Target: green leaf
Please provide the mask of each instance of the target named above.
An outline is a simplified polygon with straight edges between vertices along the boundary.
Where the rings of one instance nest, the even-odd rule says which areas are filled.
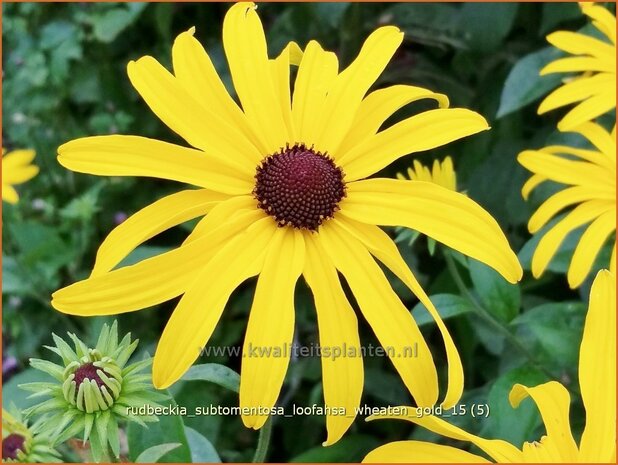
[[[181,443],[167,443],[164,444],[153,446],[145,450],[135,459],[135,463],[156,463],[167,453],[181,446]]]
[[[432,303],[433,303],[443,320],[457,316],[468,312],[473,311],[473,307],[468,300],[460,296],[452,294],[436,294],[429,297]],[[418,326],[433,324],[434,320],[429,313],[424,305],[419,301],[412,310],[412,314]]]
[[[517,409],[513,409],[509,402],[508,396],[514,384],[519,383],[529,386],[535,386],[549,380],[539,370],[525,366],[510,371],[500,376],[493,382],[487,400],[489,407],[489,414],[484,423],[479,436],[506,440],[507,442],[518,445],[530,439],[532,434],[541,423],[537,408],[532,402],[524,402]]]
[[[185,431],[191,452],[192,462],[195,463],[221,463],[221,460],[215,448],[209,440],[193,428],[185,427]]]
[[[239,392],[240,376],[233,370],[223,365],[212,363],[206,364],[194,365],[185,373],[181,379],[183,381],[205,381],[213,383],[235,392]]]
[[[486,265],[476,260],[470,259],[469,266],[470,275],[474,288],[486,310],[491,313],[503,322],[509,322],[519,313],[521,302],[521,291],[518,285],[509,283],[498,273],[494,270]]]
[[[46,374],[33,368],[26,368],[25,370],[12,376],[8,381],[3,384],[2,389],[2,402],[4,408],[12,404],[21,410],[23,410],[40,402],[38,399],[28,399],[29,394],[28,391],[18,387],[23,384],[27,384],[33,382],[48,382],[52,381],[52,378]]]
[[[471,49],[483,52],[488,52],[497,49],[509,33],[513,26],[518,10],[518,3],[464,3],[461,8],[460,16],[459,17],[462,23],[462,29],[466,31],[467,35],[467,41]]]
[[[93,31],[95,38],[99,41],[105,43],[109,43],[115,40],[117,36],[136,20],[147,5],[146,3],[135,3],[131,4],[127,4],[126,7],[120,7],[109,10],[94,20]]]
[[[518,60],[511,70],[505,82],[501,95],[499,108],[496,117],[501,118],[533,102],[553,89],[558,86],[562,79],[561,73],[547,75],[542,77],[539,74],[540,70],[548,63],[556,59],[561,56],[561,52],[552,47],[547,47],[527,55]]]
[[[12,257],[3,255],[2,260],[2,293],[5,294],[26,295],[32,292],[32,285],[25,279],[21,275],[21,271],[16,260]]]
[[[358,463],[367,453],[379,445],[378,440],[371,436],[358,434],[351,434],[344,437],[334,445],[328,447],[318,446],[310,449],[292,458],[289,463],[304,463],[308,462],[319,463],[324,463],[345,462],[350,463],[354,462]]]
[[[182,445],[167,452],[159,460],[159,462],[167,462],[187,463],[191,461],[191,456],[185,431],[182,416],[178,415],[163,415],[158,417],[159,421],[155,423],[150,423],[147,428],[140,425],[134,422],[130,422],[127,429],[127,437],[129,445],[129,459],[134,462],[145,451],[154,446],[171,443],[179,443]],[[171,398],[168,405],[175,406],[176,404]]]
[[[545,34],[551,31],[558,25],[564,22],[577,18],[581,18],[583,15],[577,3],[559,2],[561,3],[543,3],[542,8],[542,15],[540,29],[540,34]]]

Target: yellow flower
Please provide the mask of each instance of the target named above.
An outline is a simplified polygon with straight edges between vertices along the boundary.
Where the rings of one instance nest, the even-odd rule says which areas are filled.
[[[590,141],[596,150],[574,148],[566,146],[549,146],[537,151],[529,150],[519,154],[518,161],[526,168],[535,174],[523,185],[522,194],[525,200],[531,191],[542,182],[549,180],[568,186],[545,201],[530,218],[528,225],[530,232],[535,233],[565,208],[576,205],[567,215],[547,231],[538,244],[532,259],[532,273],[536,278],[541,275],[568,234],[576,228],[589,224],[574,252],[568,271],[568,283],[573,288],[578,287],[588,275],[599,251],[615,230],[616,220],[616,138],[615,127],[611,134],[596,123],[585,123],[574,130]],[[616,259],[616,246],[614,242],[609,268],[615,273]]]
[[[91,277],[54,293],[52,305],[62,312],[85,316],[113,314],[143,309],[183,294],[162,335],[154,358],[153,383],[163,389],[178,380],[193,363],[212,334],[232,291],[248,278],[259,275],[245,337],[241,370],[240,399],[245,426],[260,428],[268,417],[254,412],[274,406],[288,367],[290,351],[282,350],[294,340],[294,288],[301,273],[314,295],[321,347],[360,348],[356,315],[343,290],[337,273],[344,275],[365,317],[383,346],[398,350],[417,344],[418,357],[391,357],[392,362],[419,405],[433,405],[438,399],[437,373],[430,351],[411,315],[390,286],[374,257],[384,263],[427,305],[437,321],[448,352],[449,388],[444,401],[451,405],[459,399],[463,386],[463,372],[457,350],[444,324],[387,234],[376,225],[408,225],[493,267],[514,283],[523,272],[496,221],[478,205],[464,196],[429,183],[366,178],[405,154],[427,150],[488,128],[483,117],[469,110],[441,108],[416,115],[379,132],[380,125],[395,111],[410,102],[427,97],[447,106],[446,97],[424,89],[400,84],[365,95],[401,43],[403,34],[396,27],[382,27],[369,36],[354,63],[339,73],[337,57],[312,40],[303,51],[293,42],[275,59],[268,59],[264,30],[252,2],[232,5],[223,22],[223,44],[242,110],[227,93],[208,56],[190,30],[177,37],[172,50],[174,76],[148,55],[128,65],[130,81],[160,119],[196,148],[191,149],[141,137],[115,135],[74,140],[59,148],[59,163],[75,171],[100,175],[149,176],[189,183],[201,188],[169,195],[133,215],[110,233],[99,249]],[[322,358],[325,406],[346,409],[347,415],[328,415],[328,444],[338,440],[352,422],[364,383],[361,357]],[[133,248],[168,228],[204,215],[181,247],[131,266],[112,270]],[[299,64],[292,96],[290,89],[290,64]],[[252,354],[251,348],[276,349],[271,357]]]
[[[2,199],[7,202],[15,205],[19,199],[17,192],[13,186],[23,183],[31,179],[38,174],[39,168],[31,163],[35,156],[35,151],[31,150],[17,150],[7,153],[5,149],[2,150]]]
[[[453,162],[450,156],[447,156],[442,162],[434,160],[431,171],[428,167],[423,166],[418,160],[413,160],[413,168],[409,167],[407,170],[408,179],[416,181],[432,182],[447,189],[457,191],[456,174],[453,167]],[[407,178],[402,174],[397,172],[397,179],[404,180]]]
[[[571,80],[548,95],[541,103],[538,109],[538,114],[578,102],[557,125],[560,130],[570,130],[611,110],[616,108],[616,17],[606,9],[592,3],[580,3],[583,13],[591,19],[593,25],[608,39],[605,41],[579,33],[567,31],[558,31],[547,36],[547,40],[557,48],[575,56],[555,60],[541,70],[541,75],[562,72],[573,73],[582,72],[583,74]]]
[[[589,307],[580,348],[579,377],[582,398],[586,413],[586,424],[578,447],[572,435],[569,420],[570,397],[566,388],[558,382],[552,381],[532,388],[517,384],[510,391],[509,400],[515,409],[528,395],[536,403],[545,425],[546,433],[539,442],[524,443],[521,450],[506,441],[483,439],[467,432],[435,416],[416,417],[411,411],[403,418],[452,439],[471,442],[498,463],[577,463],[616,463],[616,298],[615,275],[605,269],[598,273],[592,287]],[[384,445],[372,451],[365,457],[364,462],[377,463],[393,462],[460,463],[487,462],[485,458],[452,447],[419,441],[401,441]],[[370,418],[389,418],[384,416]]]

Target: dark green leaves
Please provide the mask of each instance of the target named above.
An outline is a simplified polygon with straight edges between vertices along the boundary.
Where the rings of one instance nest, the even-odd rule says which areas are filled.
[[[490,313],[503,322],[508,322],[514,318],[519,312],[521,301],[521,292],[518,285],[508,283],[502,276],[492,269],[476,260],[470,259],[469,266],[470,276],[474,286],[474,289],[484,307]]]

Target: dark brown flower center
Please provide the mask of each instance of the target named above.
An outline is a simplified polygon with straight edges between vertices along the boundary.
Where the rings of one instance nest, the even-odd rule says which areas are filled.
[[[2,455],[3,459],[17,460],[18,451],[23,451],[25,439],[21,434],[12,433],[3,439],[2,444]]]
[[[77,389],[85,379],[93,380],[97,383],[98,387],[104,386],[105,384],[103,380],[99,376],[96,371],[102,369],[97,367],[91,362],[81,365],[74,373],[75,377],[74,380],[76,384]]]
[[[274,218],[281,227],[286,225],[301,229],[317,230],[324,220],[331,218],[338,209],[338,204],[345,196],[344,173],[329,156],[308,148],[303,144],[297,144],[267,157],[257,169],[255,177],[256,181],[253,193],[258,201],[258,206]]]

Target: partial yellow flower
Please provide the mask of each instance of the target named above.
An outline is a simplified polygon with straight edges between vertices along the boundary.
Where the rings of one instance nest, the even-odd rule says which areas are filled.
[[[418,87],[399,85],[367,93],[402,41],[403,34],[395,27],[381,27],[369,36],[353,64],[340,72],[337,57],[312,40],[303,51],[291,42],[277,58],[269,60],[263,28],[253,3],[237,3],[229,9],[223,24],[223,44],[241,107],[229,96],[210,59],[191,31],[178,35],[172,50],[174,76],[149,55],[128,64],[129,79],[153,111],[195,149],[135,136],[107,136],[78,139],[59,147],[59,163],[74,171],[99,175],[148,176],[174,180],[198,186],[163,198],[133,215],[112,231],[100,247],[91,277],[54,293],[52,306],[65,313],[88,316],[113,314],[143,309],[182,295],[159,341],[153,364],[153,384],[162,389],[176,382],[191,366],[215,329],[231,293],[246,279],[259,275],[244,341],[239,400],[246,427],[261,428],[269,415],[261,412],[275,405],[288,367],[290,351],[281,349],[292,344],[294,329],[294,289],[301,274],[314,293],[321,347],[360,348],[356,316],[343,291],[338,272],[345,277],[363,314],[383,346],[393,348],[391,360],[418,404],[432,406],[438,399],[437,371],[430,351],[410,313],[391,288],[376,259],[392,270],[421,300],[436,319],[447,349],[449,382],[444,401],[448,406],[458,401],[463,388],[463,372],[458,352],[442,320],[387,234],[376,225],[401,225],[411,227],[495,268],[513,283],[521,278],[522,270],[496,220],[470,199],[434,184],[388,179],[364,179],[406,154],[427,150],[487,129],[485,118],[467,109],[449,109],[446,97]],[[363,389],[363,368],[361,356],[322,359],[325,404],[332,409],[344,407],[348,415],[327,415],[328,445],[338,440],[352,423]],[[132,249],[164,230],[197,217],[203,217],[181,247],[130,266],[114,269]],[[422,113],[379,131],[386,119],[402,106],[421,98],[435,99],[443,107]],[[280,357],[251,355],[255,348],[276,349]],[[292,95],[290,83],[290,65],[299,65]],[[418,357],[398,357],[409,346],[418,348]]]
[[[615,127],[611,134],[601,126],[595,123],[586,123],[573,130],[590,141],[595,149],[582,149],[565,146],[551,146],[538,150],[528,150],[519,154],[518,161],[534,174],[523,186],[522,195],[526,200],[531,191],[542,182],[550,180],[567,186],[546,200],[529,219],[528,227],[531,233],[535,233],[566,208],[573,207],[566,216],[547,231],[537,246],[532,259],[532,273],[537,278],[542,274],[568,234],[575,229],[585,225],[589,225],[580,240],[572,257],[567,276],[569,284],[572,288],[578,287],[587,277],[602,246],[609,240],[614,239],[614,245],[610,261],[610,269],[615,272],[616,260],[616,249],[614,234],[616,227],[616,138]]]
[[[423,165],[417,160],[413,160],[413,167],[409,167],[407,170],[407,179],[415,181],[431,182],[453,191],[457,191],[456,173],[453,166],[453,162],[450,156],[448,156],[441,162],[438,160],[434,160],[431,170],[427,167]],[[401,180],[406,180],[405,174],[397,173],[397,178]]]
[[[541,70],[541,75],[552,73],[583,73],[577,77],[569,80],[562,86],[550,93],[541,103],[537,113],[542,114],[554,109],[579,102],[558,124],[559,130],[568,131],[616,108],[616,17],[604,7],[591,3],[579,3],[583,13],[591,19],[593,25],[604,35],[607,40],[601,40],[584,34],[567,31],[559,31],[548,35],[547,40],[556,47],[574,56],[555,60]]]
[[[39,168],[31,163],[35,156],[35,150],[17,150],[7,153],[5,149],[2,150],[2,199],[7,202],[15,205],[19,199],[17,192],[13,186],[21,184],[31,179],[38,174]]]
[[[401,418],[453,439],[471,442],[498,463],[616,463],[616,297],[615,274],[603,269],[597,275],[592,286],[582,342],[580,347],[579,378],[582,398],[586,413],[586,422],[583,434],[578,446],[572,435],[569,419],[570,395],[564,386],[554,381],[533,387],[516,384],[512,389],[509,396],[510,403],[515,409],[526,397],[531,397],[538,407],[546,429],[546,434],[538,442],[524,443],[521,450],[506,441],[484,439],[469,433],[435,416],[416,417],[413,410]],[[384,445],[372,451],[365,457],[364,462],[375,463],[403,462],[412,463],[473,463],[488,462],[485,458],[453,447],[418,441],[401,441]],[[375,416],[368,419],[389,418],[385,416]]]

